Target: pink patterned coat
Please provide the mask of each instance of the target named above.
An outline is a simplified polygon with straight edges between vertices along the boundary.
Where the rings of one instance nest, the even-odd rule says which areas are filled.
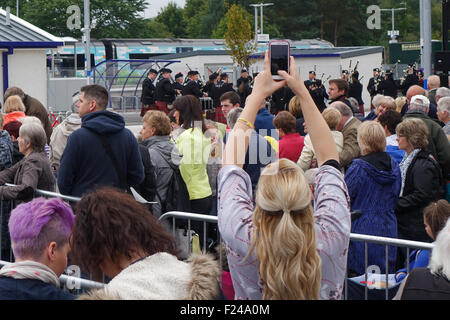
[[[261,300],[263,296],[263,286],[259,274],[259,263],[253,253],[246,260],[242,261],[249,251],[253,229],[252,215],[254,208],[250,178],[246,172],[236,166],[230,166],[223,167],[218,176],[218,223],[220,232],[227,249],[227,257],[235,291],[235,299]],[[346,274],[347,253],[350,233],[350,222],[349,199],[346,185],[342,173],[333,167],[326,165],[320,168],[317,174],[315,182],[315,206],[314,210],[315,226],[318,250],[322,263],[322,281],[320,291],[320,299],[341,299],[344,281]]]

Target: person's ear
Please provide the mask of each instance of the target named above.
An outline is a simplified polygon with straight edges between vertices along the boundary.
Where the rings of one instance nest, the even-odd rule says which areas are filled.
[[[151,130],[152,136],[155,135],[156,129],[157,128],[152,127]]]
[[[46,249],[46,253],[48,260],[52,262],[56,260],[56,254],[57,246],[56,242],[50,242]]]
[[[97,107],[97,103],[96,100],[91,100],[89,103],[89,109],[91,112],[95,111]]]

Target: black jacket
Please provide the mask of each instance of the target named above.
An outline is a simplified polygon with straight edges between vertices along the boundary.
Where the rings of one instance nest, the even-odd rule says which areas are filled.
[[[214,107],[216,107],[220,106],[220,98],[223,93],[230,91],[235,91],[231,83],[227,83],[221,80],[220,80],[213,86],[212,91],[212,96],[211,98],[213,99]]]
[[[441,188],[443,180],[440,168],[437,162],[435,161],[427,150],[421,150],[412,161],[406,173],[405,183],[402,196],[398,200],[395,209],[395,213],[397,217],[398,229],[404,239],[418,241],[430,242],[431,240],[425,231],[423,219],[423,210],[430,202],[440,200]]]
[[[362,84],[358,81],[359,82],[354,82],[349,85],[348,97],[352,97],[356,99],[358,102],[358,104],[363,104],[362,97],[362,92],[363,88]]]
[[[58,288],[52,284],[46,283],[40,280],[34,279],[16,279],[8,277],[0,277],[0,300],[72,300],[76,298],[75,296]]]
[[[162,102],[172,103],[174,99],[175,101],[176,92],[171,83],[169,79],[163,78],[157,83],[155,91],[155,100],[158,101],[164,101]]]
[[[155,91],[155,87],[153,84],[152,80],[148,78],[146,78],[143,82],[142,86],[142,90],[141,101],[144,105],[153,105],[155,101],[154,97]]]
[[[382,81],[379,86],[379,91],[385,96],[389,96],[395,99],[396,97],[397,99],[397,94],[398,88],[395,82],[392,78],[388,78],[390,79],[384,80]]]
[[[443,274],[433,275],[428,268],[416,268],[409,274],[405,284],[401,298],[401,300],[450,300],[450,281]]]
[[[182,92],[182,94],[183,96],[188,95],[192,95],[198,98],[202,97],[203,95],[203,94],[200,89],[200,85],[195,81],[191,80],[187,80],[189,81],[184,85]]]

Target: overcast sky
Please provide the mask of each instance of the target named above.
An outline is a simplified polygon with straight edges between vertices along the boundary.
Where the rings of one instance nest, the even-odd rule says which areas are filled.
[[[145,18],[152,18],[156,16],[157,16],[158,12],[170,2],[169,0],[146,0],[149,5],[146,11],[145,12]],[[176,3],[179,7],[184,7],[185,1],[186,0],[170,0]]]

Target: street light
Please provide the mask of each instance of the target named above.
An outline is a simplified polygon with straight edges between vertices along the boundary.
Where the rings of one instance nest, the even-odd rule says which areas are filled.
[[[405,7],[397,8],[384,9],[380,9],[380,11],[391,11],[392,17],[392,30],[390,31],[388,31],[388,36],[392,37],[391,38],[390,43],[394,43],[397,42],[396,37],[397,36],[399,36],[399,31],[397,30],[395,30],[394,24],[395,18],[395,14],[394,16],[395,11],[407,10],[406,9],[406,3],[404,2],[399,3],[405,5]]]
[[[274,5],[274,3],[260,3],[258,4],[252,4],[248,5],[251,6],[255,8],[255,37],[257,37],[257,19],[258,21],[257,13],[257,9],[259,6],[260,10],[260,34],[263,34],[263,7],[268,6]]]

